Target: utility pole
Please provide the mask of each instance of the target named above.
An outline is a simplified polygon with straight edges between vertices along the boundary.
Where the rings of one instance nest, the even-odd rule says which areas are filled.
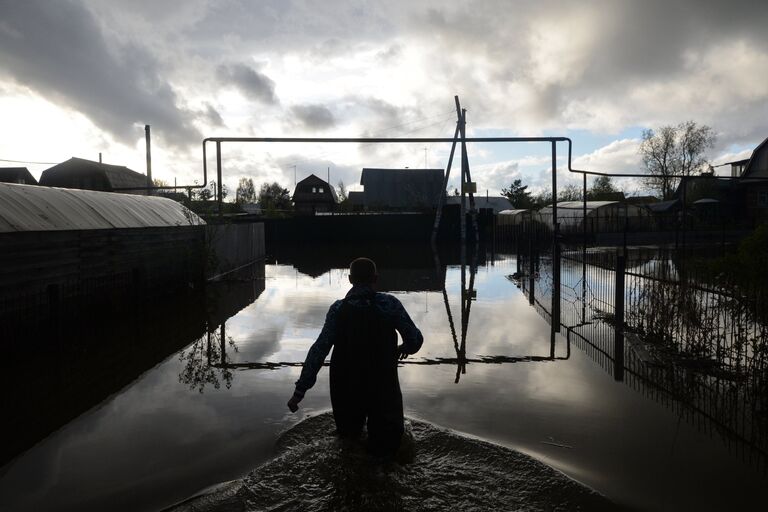
[[[146,158],[146,160],[147,188],[149,186],[148,195],[153,195],[152,192],[153,182],[152,178],[151,155],[150,129],[150,125],[146,124],[145,127]]]
[[[460,131],[460,122],[457,122],[449,157],[447,164],[442,188],[439,195],[438,200],[435,220],[431,237],[431,244],[435,244],[439,228],[445,198],[453,160],[458,138]],[[458,102],[458,96],[454,97]]]

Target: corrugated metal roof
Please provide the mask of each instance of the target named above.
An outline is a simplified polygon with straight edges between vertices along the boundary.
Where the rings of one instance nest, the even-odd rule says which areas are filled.
[[[68,230],[180,226],[204,224],[203,220],[180,204],[170,199],[104,192],[0,183],[0,232],[14,232]]]
[[[499,215],[512,216],[524,214],[528,213],[531,211],[528,209],[512,209],[508,210],[504,210],[500,212],[499,211]]]

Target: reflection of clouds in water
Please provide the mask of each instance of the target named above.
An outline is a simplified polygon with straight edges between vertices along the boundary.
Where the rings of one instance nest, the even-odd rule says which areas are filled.
[[[239,351],[238,356],[238,360],[242,360],[258,362],[267,360],[273,354],[279,351],[280,347],[280,343],[283,338],[283,330],[282,326],[267,326],[269,327],[257,330],[238,342]]]
[[[211,474],[223,480],[235,477],[264,460],[271,453],[274,436],[292,420],[283,414],[285,397],[291,391],[293,378],[288,371],[269,372],[270,379],[262,372],[239,372],[230,390],[206,389],[203,395],[178,383],[180,367],[177,357],[173,356],[98,408],[80,417],[25,454],[21,464],[12,465],[3,477],[0,492],[26,484],[34,492],[24,493],[9,509],[18,510],[41,510],[40,501],[57,495],[56,504],[64,509],[81,502],[83,487],[87,481],[89,500],[94,510],[107,508],[115,493],[130,488],[134,501],[126,501],[125,508],[145,509],[160,491],[180,499],[210,484]],[[106,472],[103,463],[118,460]],[[144,480],[136,475],[152,475]],[[195,456],[190,458],[190,450],[194,450]]]

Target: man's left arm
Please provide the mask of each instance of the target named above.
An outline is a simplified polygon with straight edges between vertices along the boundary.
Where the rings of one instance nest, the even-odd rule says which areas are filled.
[[[336,317],[342,301],[338,301],[330,307],[326,317],[325,322],[320,334],[309,350],[302,368],[300,376],[296,383],[294,393],[287,405],[292,412],[296,412],[298,408],[298,403],[303,399],[305,394],[308,389],[314,386],[317,375],[333,345],[336,334]]]

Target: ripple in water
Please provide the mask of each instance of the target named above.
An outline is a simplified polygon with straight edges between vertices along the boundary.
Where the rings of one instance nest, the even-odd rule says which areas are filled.
[[[242,479],[221,486],[213,492],[190,500],[175,508],[173,512],[196,511],[423,511],[442,510],[480,511],[493,510],[617,510],[615,506],[602,496],[543,463],[516,451],[449,431],[421,421],[407,420],[407,429],[412,437],[406,445],[405,453],[414,460],[406,465],[374,462],[366,453],[361,443],[342,442],[333,435],[334,425],[331,413],[326,413],[304,420],[283,434],[277,442],[277,455]]]

